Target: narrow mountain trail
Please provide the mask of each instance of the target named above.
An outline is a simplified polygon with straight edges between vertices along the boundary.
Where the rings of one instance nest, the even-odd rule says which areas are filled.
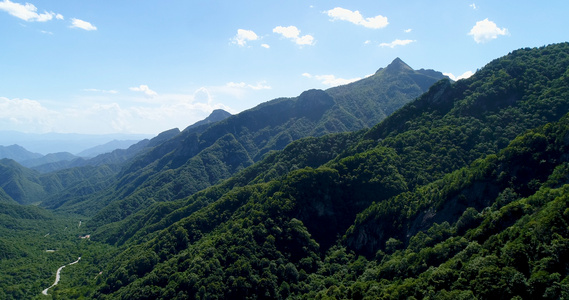
[[[77,260],[66,265],[59,267],[56,273],[56,278],[54,284],[53,284],[49,287],[43,290],[42,293],[44,295],[48,295],[48,290],[53,287],[57,285],[60,279],[60,273],[61,271],[64,267],[78,263],[80,261],[81,257],[79,257],[78,260]]]

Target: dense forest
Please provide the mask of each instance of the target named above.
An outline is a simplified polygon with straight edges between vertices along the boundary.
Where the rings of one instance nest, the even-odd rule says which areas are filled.
[[[199,124],[160,139],[124,162],[81,167],[40,174],[9,160],[0,161],[0,171],[4,174],[0,196],[0,299],[35,298],[72,299],[83,298],[110,299],[558,299],[569,297],[569,84],[569,42],[536,48],[520,49],[491,62],[468,79],[452,82],[429,70],[415,71],[398,59],[365,80],[325,91],[310,90],[293,99],[279,99],[217,122]],[[82,261],[62,270],[62,281],[45,296],[39,293],[53,283],[56,269],[78,259]],[[39,196],[51,195],[38,206],[27,206]]]

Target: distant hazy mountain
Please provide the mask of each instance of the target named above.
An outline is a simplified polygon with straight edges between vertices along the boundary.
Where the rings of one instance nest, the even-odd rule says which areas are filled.
[[[113,141],[95,148],[97,149],[83,151],[81,154],[85,154],[90,152],[103,151],[104,148],[110,149],[100,154],[90,157],[75,157],[75,159],[71,159],[55,161],[33,166],[32,168],[42,173],[46,173],[61,170],[68,168],[87,166],[118,165],[125,162],[139,154],[149,150],[158,145],[168,140],[173,138],[181,132],[177,127],[163,132],[151,139],[145,139],[137,142],[133,141]],[[214,110],[206,119],[199,121],[188,127],[189,128],[204,127],[231,116],[231,114],[222,110]],[[123,142],[128,145],[128,142],[132,143],[125,147],[120,145]]]
[[[111,152],[117,149],[126,149],[140,141],[138,140],[113,140],[113,141],[87,149],[78,153],[77,156],[84,157],[94,157],[100,154]]]
[[[59,162],[64,161],[72,161],[80,157],[78,157],[68,152],[60,152],[56,153],[51,153],[41,157],[22,161],[17,161],[21,164],[26,167],[31,168],[42,165],[46,164]]]
[[[14,131],[0,131],[0,145],[11,145],[16,144],[21,146],[29,151],[43,154],[63,152],[78,153],[86,149],[107,143],[113,140],[140,140],[152,137],[152,135],[146,134],[107,134],[99,135],[67,133],[49,133],[41,134],[25,133]]]
[[[19,145],[14,144],[9,146],[0,146],[0,159],[4,158],[8,158],[20,162],[27,160],[34,159],[42,157],[42,155],[38,153],[34,153],[27,150],[23,147]]]

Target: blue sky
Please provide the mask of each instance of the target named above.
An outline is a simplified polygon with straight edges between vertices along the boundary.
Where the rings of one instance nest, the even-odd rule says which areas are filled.
[[[48,132],[105,133],[157,133],[174,127],[183,128],[207,116],[213,109],[220,108],[236,113],[277,97],[293,97],[310,88],[324,89],[370,75],[399,57],[415,69],[434,69],[455,77],[467,76],[492,60],[519,48],[569,41],[569,0],[536,1],[468,1],[464,0],[412,1],[159,1],[78,1],[0,0],[0,129],[39,133]]]

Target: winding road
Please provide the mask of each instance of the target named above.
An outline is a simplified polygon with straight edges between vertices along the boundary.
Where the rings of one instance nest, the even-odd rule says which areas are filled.
[[[78,263],[80,261],[81,257],[79,257],[78,260],[77,260],[66,265],[62,266],[57,270],[56,274],[56,278],[54,284],[47,288],[42,291],[42,294],[47,295],[48,295],[48,290],[58,284],[58,283],[60,279],[60,273],[61,271],[64,267]]]

